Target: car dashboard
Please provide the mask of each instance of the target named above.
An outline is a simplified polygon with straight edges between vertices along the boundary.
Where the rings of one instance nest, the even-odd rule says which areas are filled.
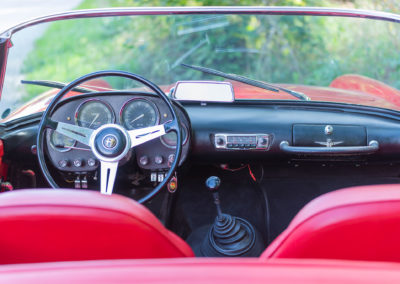
[[[315,103],[259,101],[238,101],[231,103],[212,103],[178,102],[173,103],[179,115],[183,137],[183,149],[179,165],[198,163],[202,164],[229,163],[239,164],[256,163],[290,163],[290,161],[309,161],[318,163],[343,161],[352,164],[374,162],[389,164],[398,163],[400,156],[400,116],[395,112],[364,107]],[[65,99],[54,112],[54,119],[62,122],[76,124],[94,128],[100,125],[90,125],[90,117],[99,116],[97,123],[105,124],[114,122],[130,129],[164,123],[170,119],[171,114],[159,98],[147,93],[105,93],[87,94]],[[92,153],[82,145],[48,129],[46,136],[46,149],[48,157],[55,169],[62,172],[81,173],[95,171],[98,167],[98,163]],[[36,145],[36,127],[40,116],[36,115],[28,118],[18,119],[2,125],[2,138],[5,145],[6,159],[12,159],[21,155],[29,154],[27,161],[34,159],[31,148]],[[168,162],[175,151],[176,133],[169,133],[159,138],[134,148],[135,161],[138,168],[150,174],[165,171],[168,167]],[[300,152],[284,150],[282,143],[305,150]],[[129,111],[142,113],[140,118],[134,117]],[[338,148],[342,149],[347,148],[356,151],[334,151]],[[370,149],[371,142],[378,143]],[[316,148],[325,151],[311,151]],[[143,125],[138,124],[142,120]]]
[[[147,94],[125,93],[104,93],[92,95],[88,94],[65,99],[54,112],[53,118],[58,121],[66,123],[72,123],[86,128],[96,129],[102,125],[116,123],[128,130],[132,130],[164,123],[172,119],[172,114],[161,100],[155,96]],[[97,170],[99,163],[88,147],[53,130],[47,130],[46,141],[46,148],[50,161],[57,170],[66,172],[83,173]],[[152,172],[161,172],[168,169],[168,163],[173,160],[176,146],[176,135],[173,131],[157,139],[135,147],[135,158],[140,169]],[[183,138],[183,150],[180,163],[184,162],[189,151],[190,131],[190,125],[189,120],[183,109],[176,107],[180,119]]]

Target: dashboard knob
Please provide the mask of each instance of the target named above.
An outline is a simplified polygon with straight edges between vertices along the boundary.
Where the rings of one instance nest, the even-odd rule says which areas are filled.
[[[69,164],[68,160],[60,160],[58,163],[61,168],[64,168],[68,166]]]
[[[87,162],[88,166],[92,167],[96,165],[96,160],[92,158],[89,158]]]
[[[170,168],[175,159],[175,154],[170,154],[168,157],[168,165]]]
[[[216,143],[217,141],[217,145],[223,146],[225,144],[225,140],[222,138],[217,138],[217,139]]]
[[[158,155],[156,155],[154,160],[157,165],[159,165],[163,163],[163,157]]]
[[[268,141],[266,138],[260,138],[259,140],[259,144],[262,145],[266,145]]]
[[[81,167],[82,165],[82,160],[80,159],[75,159],[73,162],[74,166],[77,167]]]
[[[140,165],[145,166],[149,164],[149,158],[147,156],[144,156],[140,157],[139,161]]]
[[[37,146],[36,145],[32,145],[31,148],[31,153],[34,155],[38,154],[37,153]]]

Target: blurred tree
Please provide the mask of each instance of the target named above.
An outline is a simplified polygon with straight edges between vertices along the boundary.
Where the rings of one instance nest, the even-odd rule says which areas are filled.
[[[336,77],[348,73],[355,73],[379,79],[394,86],[400,87],[399,76],[400,56],[398,51],[400,35],[396,24],[362,19],[300,16],[226,15],[179,15],[175,16],[158,16],[122,17],[74,20],[53,23],[36,43],[34,51],[30,53],[24,65],[23,71],[28,79],[48,79],[68,82],[83,74],[102,69],[115,69],[126,70],[140,74],[160,84],[172,83],[178,80],[193,79],[211,79],[210,76],[179,66],[182,62],[214,68],[230,73],[236,73],[271,82],[304,84],[326,86]],[[399,9],[399,5],[393,0],[363,3],[363,1],[273,0],[151,0],[85,0],[78,8],[93,8],[115,6],[161,6],[190,5],[194,6],[223,5],[286,5],[311,6],[340,5],[346,7],[378,8],[382,10]],[[29,97],[37,93],[37,87],[27,86]],[[124,81],[114,82],[119,87],[126,87]]]

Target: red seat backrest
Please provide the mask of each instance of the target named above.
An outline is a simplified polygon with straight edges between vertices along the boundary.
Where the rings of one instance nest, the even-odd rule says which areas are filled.
[[[313,200],[300,211],[287,228],[266,250],[261,257],[266,258],[314,258],[381,261],[400,261],[400,185],[376,185],[344,189],[328,193]]]
[[[19,190],[0,194],[0,264],[79,260],[140,258],[161,258],[193,256],[193,252],[185,242],[173,233],[166,229],[152,213],[143,206],[128,198],[116,195],[106,196],[96,192],[88,191],[43,189],[37,190]]]

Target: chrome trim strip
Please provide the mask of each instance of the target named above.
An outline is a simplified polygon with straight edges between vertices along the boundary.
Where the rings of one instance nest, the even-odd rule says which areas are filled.
[[[318,147],[296,146],[290,146],[289,141],[282,141],[280,144],[280,149],[287,153],[297,154],[316,155],[354,155],[367,154],[371,154],[379,150],[379,143],[375,140],[371,140],[368,146],[350,146],[328,147]]]
[[[325,16],[354,17],[376,19],[389,21],[400,22],[400,15],[391,13],[365,10],[319,7],[292,7],[277,6],[273,7],[245,6],[234,7],[228,6],[220,6],[218,7],[146,7],[111,8],[97,9],[79,10],[53,14],[32,19],[10,28],[3,32],[1,35],[7,37],[11,37],[14,33],[31,26],[48,22],[78,18],[108,17],[113,16],[155,15],[195,14],[247,14],[296,15]]]

